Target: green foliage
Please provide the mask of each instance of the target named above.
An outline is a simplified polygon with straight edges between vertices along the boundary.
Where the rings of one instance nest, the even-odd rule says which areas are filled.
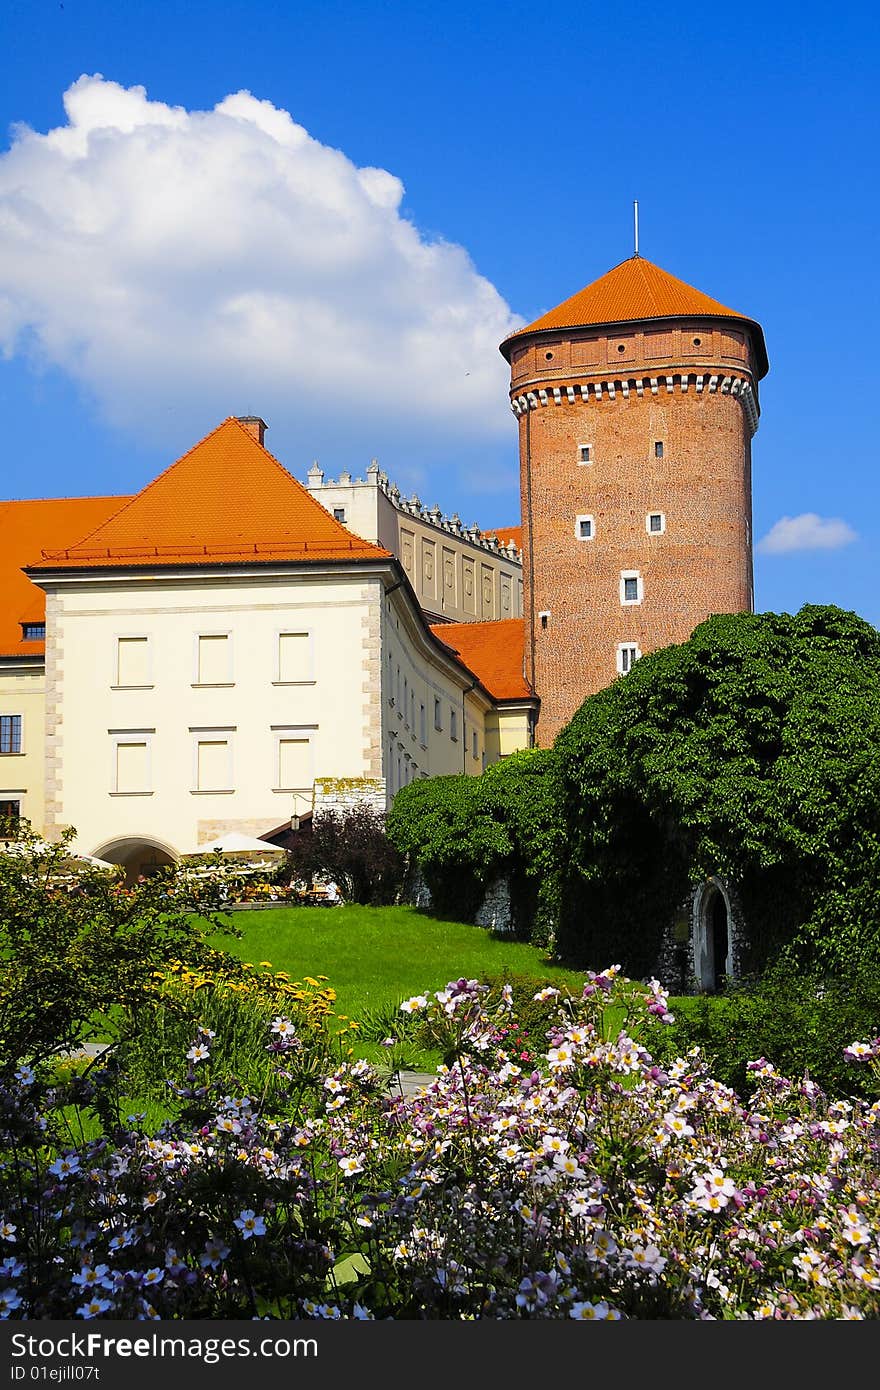
[[[558,870],[564,838],[555,755],[550,749],[522,751],[488,768],[480,777],[453,776],[412,783],[397,793],[389,818],[389,834],[400,850],[421,868],[438,911],[471,921],[488,885],[500,875],[509,881],[517,934],[544,945],[550,941],[558,909]]]
[[[210,912],[218,906],[210,888],[185,887],[163,872],[127,890],[115,875],[71,860],[68,848],[75,832],[70,831],[58,845],[46,845],[22,823],[14,852],[0,853],[0,1052],[0,1070],[74,1049],[92,1034],[92,1021],[100,1014],[117,1029],[136,1029],[152,1002],[153,973],[170,959],[197,961],[202,949],[202,929],[192,914]]]
[[[717,1079],[744,1095],[756,1084],[747,1064],[764,1057],[779,1071],[796,1079],[807,1075],[828,1094],[859,1095],[869,1100],[877,1095],[877,1075],[871,1068],[855,1066],[844,1055],[844,1048],[858,1040],[880,1035],[880,977],[875,967],[867,965],[845,976],[828,977],[791,968],[782,962],[768,969],[760,979],[734,986],[723,995],[676,1001],[674,1025],[655,1025],[646,1044],[658,1059],[670,1060],[699,1045]]]
[[[798,614],[724,615],[700,624],[689,641],[643,657],[628,674],[586,701],[557,740],[570,849],[559,940],[561,954],[582,964],[600,963],[612,954],[631,975],[652,970],[660,933],[694,882],[717,873],[733,886],[748,926],[752,952],[749,969],[757,969],[784,945],[800,960],[843,971],[854,958],[877,951],[880,904],[880,633],[856,616],[833,607],[804,606]]]

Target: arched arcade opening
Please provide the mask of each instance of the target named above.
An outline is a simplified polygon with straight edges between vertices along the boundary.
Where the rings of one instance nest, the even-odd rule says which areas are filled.
[[[149,878],[162,868],[177,862],[178,854],[169,846],[149,837],[128,836],[115,839],[100,846],[93,851],[96,856],[111,863],[121,865],[125,872],[125,884],[130,886],[142,878]]]

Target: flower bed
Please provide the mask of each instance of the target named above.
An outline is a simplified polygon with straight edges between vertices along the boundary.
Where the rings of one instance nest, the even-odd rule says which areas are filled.
[[[406,1014],[428,1016],[444,1042],[447,1064],[417,1097],[393,1096],[370,1065],[315,1047],[310,1030],[281,1008],[266,1029],[273,1079],[261,1094],[244,1094],[214,1070],[217,1041],[205,1026],[189,1041],[186,1075],[174,1086],[177,1114],[154,1135],[134,1116],[90,1144],[63,1141],[62,1106],[109,1106],[112,1074],[57,1085],[24,1067],[6,1084],[2,1108],[3,1189],[1,1310],[11,1317],[413,1318],[734,1319],[873,1318],[880,1308],[880,1103],[828,1098],[811,1082],[786,1080],[763,1058],[753,1064],[754,1091],[746,1100],[713,1079],[697,1049],[661,1068],[644,1045],[670,1012],[660,985],[634,986],[613,969],[587,978],[580,998],[544,988],[538,1001],[547,1008],[547,1045],[539,1066],[521,1065],[506,1047],[516,1028],[510,989],[491,993],[472,979],[406,1001]],[[879,1039],[850,1047],[853,1063],[878,1067]]]

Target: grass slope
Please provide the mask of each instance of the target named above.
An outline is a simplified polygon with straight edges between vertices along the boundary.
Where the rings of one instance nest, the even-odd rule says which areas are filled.
[[[264,960],[296,979],[307,975],[325,975],[337,994],[337,1009],[355,1019],[364,1011],[397,1006],[403,1000],[425,990],[438,989],[458,977],[479,978],[489,974],[528,975],[579,988],[584,976],[549,963],[544,951],[525,943],[491,935],[486,930],[465,923],[441,921],[408,907],[371,908],[347,904],[336,908],[286,907],[234,915],[233,923],[244,934],[240,940],[223,934],[211,938],[212,944],[258,966]]]

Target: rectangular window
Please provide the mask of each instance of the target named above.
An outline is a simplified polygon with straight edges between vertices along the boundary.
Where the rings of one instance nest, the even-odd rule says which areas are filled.
[[[0,834],[4,828],[15,829],[21,813],[21,804],[20,800],[6,799],[0,799]]]
[[[404,720],[405,725],[408,727],[409,702],[409,694],[408,681],[406,677],[404,677],[403,686],[403,699],[402,703]]]
[[[10,755],[22,753],[22,725],[23,719],[21,715],[0,715],[0,754]]]
[[[475,729],[472,733],[472,758],[477,759],[479,755],[478,748],[478,734]]]
[[[661,513],[652,513],[647,515],[646,520],[646,529],[649,535],[662,534],[665,530],[665,516]]]
[[[593,539],[594,535],[594,517],[582,515],[576,518],[576,524],[575,533],[577,538],[581,540]]]
[[[440,699],[435,697],[434,702],[434,728],[439,731],[443,729],[441,709],[441,703]]]
[[[592,456],[591,445],[585,444],[578,445],[578,464],[589,464],[592,460]]]
[[[454,708],[450,708],[450,736],[453,741],[457,741],[457,712]]]
[[[231,641],[228,633],[198,634],[197,641],[197,658],[196,685],[225,685],[232,684],[231,660]]]
[[[198,738],[196,749],[196,791],[225,791],[231,789],[231,752],[229,739],[219,738]]]
[[[38,641],[45,640],[45,623],[22,623],[22,635],[24,641]]]
[[[151,684],[149,641],[146,636],[127,636],[117,638],[115,680],[114,684],[118,687],[145,687]]]
[[[654,446],[654,455],[656,459],[662,459],[664,456],[664,445],[662,441],[655,441]]]
[[[311,634],[307,631],[285,631],[278,634],[277,683],[282,684],[309,683],[313,678],[311,644]]]
[[[424,704],[420,704],[419,734],[420,738],[420,742],[423,747],[427,745],[427,736],[426,709]]]
[[[277,788],[285,790],[307,789],[312,786],[311,767],[311,742],[308,738],[283,736],[278,738],[278,749]]]
[[[334,519],[343,524],[346,522],[346,513],[344,507],[333,508],[333,515]]]
[[[141,738],[117,739],[115,751],[115,792],[123,794],[131,794],[146,793],[150,791],[150,750],[149,739],[145,736]]]
[[[617,651],[617,668],[619,673],[626,674],[641,655],[639,648],[636,644],[619,644]]]
[[[620,578],[620,600],[622,605],[628,605],[641,604],[643,597],[643,584],[639,572],[632,572],[622,572]]]

